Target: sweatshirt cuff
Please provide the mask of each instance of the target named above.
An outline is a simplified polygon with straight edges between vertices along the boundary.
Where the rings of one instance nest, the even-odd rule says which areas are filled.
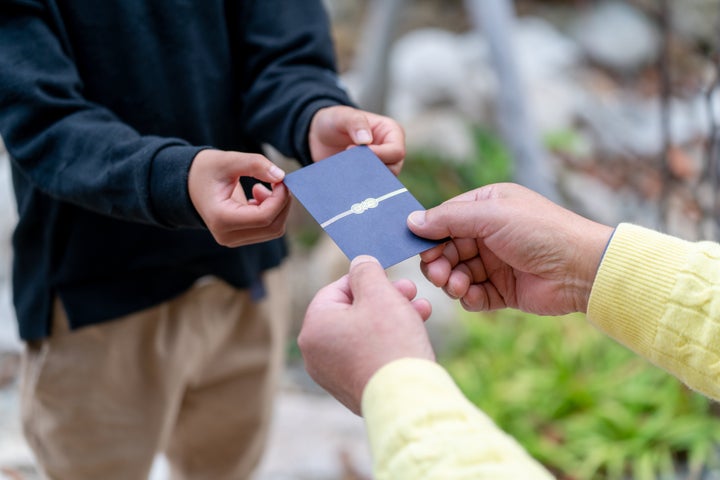
[[[168,227],[183,228],[204,228],[204,224],[191,201],[188,188],[188,176],[191,163],[198,152],[209,147],[203,147],[184,145],[174,145],[163,148],[155,155],[152,166],[150,183],[151,187],[150,191],[151,201],[156,218],[161,225]]]
[[[344,105],[354,107],[350,101],[346,98],[338,96],[338,98],[325,98],[313,100],[303,107],[298,117],[295,125],[293,143],[294,155],[296,159],[303,167],[313,163],[308,141],[311,122],[313,117],[317,111],[323,108],[334,106]]]
[[[598,271],[589,299],[587,317],[595,326],[625,346],[646,357],[650,355],[657,331],[657,325],[675,283],[676,272],[686,263],[692,243],[635,225],[624,223],[618,226],[608,246]]]

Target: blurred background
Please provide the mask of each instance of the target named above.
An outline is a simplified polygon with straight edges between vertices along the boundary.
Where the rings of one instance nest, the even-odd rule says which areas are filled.
[[[408,155],[400,178],[425,207],[432,207],[461,192],[495,181],[517,181],[581,214],[612,226],[626,220],[692,240],[720,239],[720,0],[516,0],[325,0],[331,16],[341,77],[360,107],[396,118],[406,128]],[[482,315],[466,313],[423,279],[415,257],[389,270],[390,277],[411,277],[435,308],[428,325],[440,359],[472,401],[481,407],[561,479],[720,479],[720,421],[717,406],[683,387],[678,381],[599,334],[580,316],[536,317],[511,311]],[[294,339],[288,346],[288,369],[279,397],[269,450],[258,479],[371,479],[369,455],[362,422],[322,392],[304,373]],[[9,270],[11,233],[15,218],[6,153],[0,146],[0,422],[0,479],[37,479],[17,422],[17,372],[20,350],[10,302]],[[320,287],[346,272],[348,261],[297,203],[289,224],[295,332],[309,300]],[[167,478],[161,458],[152,473],[153,480]],[[269,150],[271,156],[290,170],[292,165]]]

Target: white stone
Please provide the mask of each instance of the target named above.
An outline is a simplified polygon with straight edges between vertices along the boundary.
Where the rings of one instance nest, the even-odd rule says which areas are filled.
[[[571,129],[582,105],[582,90],[575,76],[576,71],[580,68],[582,55],[576,44],[568,37],[559,32],[556,28],[543,19],[529,17],[517,21],[515,34],[516,60],[524,86],[528,110],[532,123],[541,135],[560,130]]]
[[[581,65],[582,53],[576,43],[570,38],[562,33],[546,20],[536,17],[526,17],[517,20],[514,36],[518,65],[523,76],[528,79],[541,78],[556,78],[564,76]]]
[[[428,110],[436,112],[439,107],[454,108],[472,123],[487,125],[493,123],[498,89],[498,78],[491,62],[487,42],[480,33],[472,32],[458,34],[433,28],[413,30],[395,42],[390,55],[390,89],[388,99],[388,114],[405,124],[417,123]],[[515,34],[516,58],[529,104],[530,115],[541,133],[570,128],[582,104],[580,88],[572,73],[581,65],[581,54],[574,42],[543,19],[527,18],[517,21]],[[351,86],[354,80],[350,76],[347,81]]]
[[[459,163],[473,160],[476,155],[476,148],[469,120],[459,113],[456,109],[442,108],[443,109],[427,110],[419,113],[405,124],[407,151],[412,152],[430,152],[441,158],[450,160]]]
[[[614,1],[606,1],[598,4],[579,19],[572,29],[572,34],[589,58],[604,66],[622,72],[635,70],[652,62],[657,58],[660,49],[659,34],[656,27],[642,12],[626,3]]]
[[[388,113],[402,123],[406,122],[427,108],[445,105],[455,106],[475,115],[480,115],[484,108],[483,103],[494,88],[494,79],[484,60],[486,46],[481,37],[473,37],[459,36],[451,32],[435,28],[426,28],[412,31],[395,42],[390,53]]]
[[[598,148],[602,151],[614,154],[626,154],[642,156],[656,156],[660,154],[663,144],[663,138],[661,118],[661,106],[658,99],[648,100],[626,95],[620,95],[602,98],[588,95],[584,97],[585,107],[580,110],[580,116],[591,129],[596,139]],[[671,100],[669,109],[670,139],[673,144],[680,145],[705,136],[709,130],[709,111],[701,95],[686,100],[675,98]]]
[[[455,89],[465,81],[465,63],[462,55],[458,48],[457,36],[450,32],[435,28],[414,30],[397,40],[393,46],[390,55],[390,72],[393,85],[399,89],[412,92],[415,98],[427,105],[452,100]]]

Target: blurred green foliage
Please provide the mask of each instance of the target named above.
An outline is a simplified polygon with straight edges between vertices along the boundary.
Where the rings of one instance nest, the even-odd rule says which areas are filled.
[[[500,139],[490,131],[475,126],[472,133],[477,157],[460,160],[448,158],[438,154],[421,151],[409,151],[399,178],[425,208],[431,208],[463,192],[491,183],[510,181],[512,174],[512,161],[508,151]]]
[[[543,140],[544,147],[550,152],[570,154],[571,155],[581,155],[587,147],[583,143],[583,138],[579,135],[577,131],[569,129],[563,129],[550,132],[544,135]]]
[[[297,225],[288,232],[288,235],[292,241],[293,247],[306,252],[312,249],[317,243],[323,232],[322,228],[313,221],[311,221],[308,212],[308,221],[304,223]]]
[[[677,465],[684,465],[690,472],[687,478],[698,478],[705,467],[718,465],[717,445],[720,440],[720,420],[713,415],[710,401],[698,394],[690,391],[676,379],[603,335],[586,322],[583,315],[560,317],[538,317],[511,309],[487,314],[461,313],[468,333],[464,344],[441,360],[467,396],[527,448],[529,452],[562,479],[633,479],[676,478],[674,471]]]

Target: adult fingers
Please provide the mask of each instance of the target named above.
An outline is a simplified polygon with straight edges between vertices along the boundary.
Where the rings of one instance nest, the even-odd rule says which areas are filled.
[[[441,257],[431,262],[421,262],[421,270],[425,277],[436,287],[443,287],[447,282],[453,267],[445,257]]]
[[[490,282],[485,282],[481,284],[471,285],[466,294],[459,300],[464,309],[468,311],[487,311],[496,310],[509,307],[513,307],[513,305],[508,303],[496,286]]]
[[[414,282],[408,279],[400,279],[392,282],[394,287],[404,296],[409,300],[413,300],[417,294],[417,287]]]
[[[422,298],[418,299],[412,301],[411,304],[415,310],[419,313],[423,321],[427,321],[432,313],[432,307],[430,303],[427,299]]]
[[[420,257],[422,262],[428,263],[433,261],[437,259],[443,255],[444,250],[446,246],[446,242],[442,244],[438,245],[420,253]]]
[[[395,290],[382,267],[376,258],[366,255],[361,255],[354,258],[351,263],[349,272],[350,284],[353,295],[356,300],[361,301],[366,298],[380,298]]]
[[[349,307],[352,303],[352,294],[350,290],[349,278],[347,274],[339,279],[321,288],[314,296],[308,307],[308,312],[340,305],[344,305]],[[306,319],[312,316],[307,314]]]
[[[472,283],[472,274],[469,268],[464,264],[460,264],[452,270],[444,289],[447,294],[453,298],[459,298],[464,296]]]

